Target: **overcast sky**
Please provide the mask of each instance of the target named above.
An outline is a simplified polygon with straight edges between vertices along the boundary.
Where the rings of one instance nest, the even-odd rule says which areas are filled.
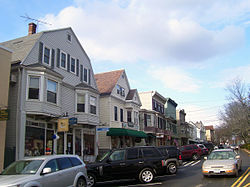
[[[32,0],[28,1],[20,0],[0,0],[1,11],[0,15],[1,25],[0,42],[27,35],[29,21],[19,16],[26,15],[46,22],[50,24],[39,24],[38,31],[68,27],[72,28],[91,60],[94,72],[97,73],[120,69],[125,69],[131,88],[137,88],[139,92],[155,90],[165,97],[170,97],[178,104],[177,108],[186,110],[187,116],[187,121],[202,121],[204,125],[219,125],[218,111],[223,109],[223,105],[228,102],[225,97],[229,94],[224,89],[237,78],[249,85],[250,81],[250,34],[250,0],[243,0],[151,0],[64,0]]]

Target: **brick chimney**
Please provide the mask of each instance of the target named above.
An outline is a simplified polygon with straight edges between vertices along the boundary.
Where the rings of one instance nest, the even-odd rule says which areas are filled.
[[[28,35],[31,35],[36,33],[36,29],[37,25],[34,23],[29,23],[29,28]]]

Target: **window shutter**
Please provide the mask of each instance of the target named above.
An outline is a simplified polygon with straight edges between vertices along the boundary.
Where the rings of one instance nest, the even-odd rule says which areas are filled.
[[[60,49],[57,48],[57,63],[56,65],[59,69],[60,65]]]
[[[70,72],[70,56],[71,55],[67,54],[67,71]]]
[[[80,80],[82,83],[83,79],[83,65],[80,65]]]
[[[51,62],[51,68],[54,69],[55,57],[55,51],[56,50],[52,49],[52,53]]]
[[[91,72],[89,68],[88,72],[89,78],[88,76],[89,80],[88,78],[88,84],[91,85]]]
[[[43,53],[43,43],[41,42],[39,42],[39,48],[38,61],[40,63],[42,63]]]
[[[78,77],[79,75],[79,59],[77,59],[76,74]]]

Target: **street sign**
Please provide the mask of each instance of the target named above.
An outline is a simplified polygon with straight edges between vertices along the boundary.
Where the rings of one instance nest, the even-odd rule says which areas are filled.
[[[97,128],[97,131],[109,131],[109,127],[103,127],[101,128]]]
[[[77,124],[77,118],[73,117],[71,118],[69,118],[69,125],[73,125]]]

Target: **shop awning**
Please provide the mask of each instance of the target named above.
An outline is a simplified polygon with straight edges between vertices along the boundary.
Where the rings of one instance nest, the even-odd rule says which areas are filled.
[[[130,129],[118,128],[110,128],[108,132],[107,131],[107,136],[130,136],[134,137],[147,138],[147,134],[142,131],[138,131]]]

